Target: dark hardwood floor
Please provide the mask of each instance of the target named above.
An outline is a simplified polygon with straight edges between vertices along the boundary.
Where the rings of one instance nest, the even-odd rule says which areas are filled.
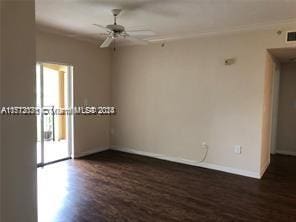
[[[272,157],[272,162],[262,180],[258,180],[211,170],[144,157],[112,151],[108,151],[79,160],[70,160],[38,168],[39,222],[75,222],[126,221],[136,222],[141,221],[151,222],[160,221],[268,221],[296,221],[296,157],[283,156],[277,155]]]

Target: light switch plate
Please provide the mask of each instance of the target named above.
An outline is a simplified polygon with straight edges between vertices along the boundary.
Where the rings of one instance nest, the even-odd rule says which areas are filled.
[[[237,154],[241,154],[242,152],[242,147],[239,145],[235,145],[234,150],[235,153]]]

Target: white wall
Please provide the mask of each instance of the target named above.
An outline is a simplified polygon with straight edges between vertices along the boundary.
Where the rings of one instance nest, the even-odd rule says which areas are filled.
[[[229,167],[243,173],[259,177],[267,164],[268,157],[263,157],[270,147],[263,147],[263,133],[265,76],[266,48],[286,47],[284,40],[285,36],[276,34],[277,29],[260,31],[236,33],[169,42],[163,48],[158,44],[152,44],[148,46],[124,48],[119,49],[113,56],[112,87],[112,102],[118,109],[118,114],[112,118],[112,146],[118,148],[129,148],[143,152],[158,154],[175,158],[191,160],[197,162],[202,158],[203,152],[200,148],[200,144],[205,141],[209,146],[209,153],[205,162],[223,167]],[[224,59],[234,57],[238,60],[233,66],[224,66]],[[234,154],[234,145],[241,145],[243,149],[241,155]]]
[[[96,44],[80,41],[70,38],[53,34],[38,31],[36,35],[37,60],[41,62],[51,62],[68,64],[74,66],[74,72],[73,76],[74,86],[74,106],[84,105],[86,100],[88,104],[97,106],[101,105],[105,106],[110,105],[110,93],[111,89],[110,84],[111,74],[111,52],[107,49],[100,49]],[[109,139],[110,116],[84,116],[76,115],[74,118],[74,156],[78,156],[100,149],[107,149],[110,145]]]
[[[1,116],[1,133],[2,139],[1,143],[2,151],[1,161],[2,173],[1,177],[2,193],[1,201],[2,203],[2,218],[3,222],[33,222],[37,221],[36,173],[36,128],[36,120],[35,116]],[[24,1],[9,1],[1,2],[1,66],[1,106],[33,106],[35,102],[34,88],[35,84],[35,12],[34,1],[30,0]]]

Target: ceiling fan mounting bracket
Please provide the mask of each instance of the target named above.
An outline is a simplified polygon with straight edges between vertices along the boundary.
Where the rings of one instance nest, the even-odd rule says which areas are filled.
[[[114,9],[113,8],[112,13],[115,17],[119,15],[122,11],[122,9]]]

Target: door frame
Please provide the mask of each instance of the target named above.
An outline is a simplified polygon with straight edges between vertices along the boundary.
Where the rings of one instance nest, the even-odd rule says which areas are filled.
[[[44,106],[44,94],[43,96],[44,80],[43,65],[46,64],[53,64],[57,65],[66,66],[67,68],[66,88],[67,87],[65,98],[66,98],[66,108],[73,110],[74,104],[73,78],[74,72],[74,66],[70,64],[60,63],[56,62],[38,61],[37,61],[35,66],[39,65],[40,67],[40,107],[37,108],[45,107]],[[74,156],[74,115],[73,113],[66,115],[66,124],[68,144],[68,157],[44,163],[44,134],[42,133],[44,130],[44,115],[41,111],[40,116],[40,128],[41,132],[40,139],[41,153],[40,151],[41,157],[41,162],[37,163],[37,167],[42,167],[46,165],[73,158]],[[35,93],[35,100],[37,103],[37,85],[37,81],[36,80]],[[37,77],[37,72],[36,75]],[[36,147],[37,149],[37,144]]]

